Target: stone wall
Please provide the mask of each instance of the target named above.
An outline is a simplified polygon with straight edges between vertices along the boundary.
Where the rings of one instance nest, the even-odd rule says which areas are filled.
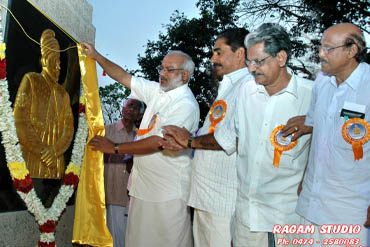
[[[81,41],[86,41],[94,43],[95,39],[95,28],[92,24],[92,13],[93,9],[91,5],[85,0],[28,0],[35,6],[52,19],[57,24],[70,34],[73,38],[80,42]],[[6,12],[2,7],[1,12],[1,21],[0,25],[2,38],[4,36],[2,32],[5,28],[6,23]],[[0,0],[3,5],[8,6],[8,0]],[[11,0],[14,1],[21,1],[19,0]]]
[[[27,211],[20,211],[16,212],[0,213],[0,247],[37,247],[40,234],[38,225],[36,222],[34,217]],[[56,245],[59,247],[72,247],[72,238],[74,215],[74,206],[70,206],[66,208],[57,224],[55,235],[56,239]]]

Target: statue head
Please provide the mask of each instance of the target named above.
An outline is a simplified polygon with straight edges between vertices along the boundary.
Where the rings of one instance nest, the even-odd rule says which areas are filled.
[[[58,42],[55,37],[55,33],[54,31],[50,29],[45,29],[42,34],[40,39],[41,47],[41,64],[43,69],[52,79],[57,81],[59,77],[60,69],[60,53],[59,51],[60,47]]]

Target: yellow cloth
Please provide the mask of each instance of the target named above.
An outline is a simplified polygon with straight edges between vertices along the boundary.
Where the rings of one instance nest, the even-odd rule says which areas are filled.
[[[103,153],[96,151],[92,151],[91,147],[86,146],[85,150],[84,159],[82,163],[81,170],[80,181],[78,187],[75,209],[75,213],[72,243],[94,246],[113,246],[113,241],[110,233],[106,225],[106,214],[103,170],[104,172]],[[94,135],[105,135],[104,124],[100,103],[97,79],[96,70],[96,62],[80,52],[82,48],[78,45],[78,52],[80,63],[81,76],[86,98],[86,103],[85,107],[89,130],[88,142]]]

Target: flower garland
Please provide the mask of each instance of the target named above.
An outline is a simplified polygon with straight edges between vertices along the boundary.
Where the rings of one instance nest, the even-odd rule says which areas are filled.
[[[26,204],[28,211],[34,215],[39,227],[41,233],[38,247],[52,247],[56,246],[54,233],[56,228],[56,224],[69,199],[72,195],[78,184],[81,164],[88,134],[88,128],[85,113],[85,109],[84,104],[80,104],[79,113],[79,122],[73,146],[71,160],[65,172],[63,182],[58,194],[54,200],[52,206],[46,209],[35,192],[32,181],[22,155],[17,135],[13,116],[13,112],[9,98],[8,83],[6,79],[6,70],[5,47],[2,43],[0,46],[0,130],[2,134],[2,143],[5,149],[7,164],[17,192]],[[80,98],[84,101],[84,96]]]

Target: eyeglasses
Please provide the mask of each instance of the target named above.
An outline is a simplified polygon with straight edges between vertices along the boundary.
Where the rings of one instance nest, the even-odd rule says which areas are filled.
[[[338,46],[334,47],[320,46],[319,47],[319,51],[321,51],[321,50],[326,54],[327,54],[333,50],[341,47],[347,47],[353,44],[345,44],[343,45]]]
[[[265,61],[272,56],[270,55],[260,60],[254,59],[256,60],[250,60],[246,59],[246,62],[245,62],[247,66],[251,65],[251,64],[255,66],[255,67],[259,67],[263,65],[264,65]]]
[[[166,73],[171,73],[178,70],[184,70],[184,69],[168,68],[162,68],[162,66],[159,66],[156,68],[158,72],[159,73],[163,72],[162,71]]]

